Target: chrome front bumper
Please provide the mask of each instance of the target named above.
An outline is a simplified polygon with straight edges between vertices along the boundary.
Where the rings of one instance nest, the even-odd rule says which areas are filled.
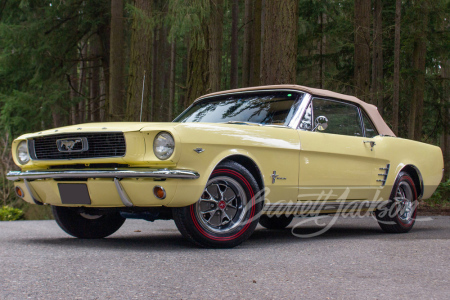
[[[30,184],[28,180],[45,179],[51,178],[56,179],[70,178],[74,179],[93,178],[113,178],[115,186],[122,202],[126,207],[130,207],[134,206],[120,182],[121,179],[126,178],[153,178],[164,179],[168,178],[181,179],[196,179],[201,176],[196,171],[186,170],[152,169],[137,169],[125,169],[103,170],[33,170],[21,172],[22,171],[11,171],[7,173],[6,178],[13,181],[23,180],[26,187],[34,203],[42,205],[42,201]]]
[[[6,174],[6,178],[13,181],[20,180],[29,180],[53,178],[53,179],[72,178],[115,178],[119,179],[126,178],[162,178],[189,179],[196,179],[201,176],[196,171],[186,170],[156,169],[139,169],[126,169],[104,170],[44,170],[16,171],[11,171]]]

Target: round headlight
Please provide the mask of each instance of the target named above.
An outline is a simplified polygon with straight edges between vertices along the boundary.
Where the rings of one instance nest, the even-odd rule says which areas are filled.
[[[28,152],[27,141],[21,141],[18,146],[17,148],[17,152],[16,152],[19,163],[23,165],[29,162],[30,161],[30,157]]]
[[[161,132],[155,137],[153,147],[154,153],[158,159],[162,160],[166,160],[167,159],[172,155],[174,151],[175,143],[173,138],[171,134],[167,132]]]

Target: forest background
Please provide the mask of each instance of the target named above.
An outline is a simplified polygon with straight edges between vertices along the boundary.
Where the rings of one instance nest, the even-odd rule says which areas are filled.
[[[170,121],[198,97],[204,94],[226,89],[271,84],[297,84],[331,90],[356,96],[365,101],[376,105],[388,124],[398,136],[438,145],[444,153],[446,171],[443,182],[428,206],[449,207],[450,172],[450,0],[166,0],[0,0],[0,207],[0,221],[7,214],[23,218],[23,213],[10,207],[23,209],[27,219],[49,218],[48,209],[30,207],[15,197],[11,184],[4,176],[7,170],[15,169],[10,152],[11,140],[22,134],[72,124],[103,121],[139,121],[141,101],[143,96],[143,121]]]

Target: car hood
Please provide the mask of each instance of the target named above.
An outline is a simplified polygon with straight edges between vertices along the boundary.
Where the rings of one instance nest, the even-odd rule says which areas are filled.
[[[55,128],[39,132],[22,135],[19,139],[33,138],[47,135],[69,133],[78,132],[82,133],[89,132],[125,132],[140,131],[143,127],[153,126],[156,124],[168,124],[166,123],[159,123],[137,122],[103,122],[101,123],[89,123],[73,125],[57,128]]]

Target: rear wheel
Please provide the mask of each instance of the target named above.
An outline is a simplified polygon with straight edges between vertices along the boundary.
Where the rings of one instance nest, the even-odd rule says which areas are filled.
[[[418,205],[416,188],[413,180],[407,173],[401,172],[391,194],[390,203],[385,207],[376,211],[376,217],[380,226],[385,232],[392,233],[405,233],[411,230],[415,222],[417,211],[417,205]]]
[[[290,224],[293,219],[293,215],[288,216],[282,215],[269,215],[271,216],[266,215],[262,215],[259,220],[259,223],[264,227],[268,229],[280,230],[285,228]]]
[[[107,237],[117,231],[123,224],[125,220],[120,214],[119,212],[115,212],[102,215],[94,215],[86,213],[81,213],[74,209],[69,207],[63,207],[53,206],[52,211],[57,224],[68,234],[78,238],[89,239],[95,239]]]
[[[258,217],[263,205],[262,198],[259,197],[259,188],[257,183],[251,173],[241,165],[235,162],[229,161],[220,164],[213,172],[198,202],[188,207],[174,208],[174,220],[180,232],[188,239],[196,244],[204,247],[225,248],[229,248],[237,246],[247,239],[253,232],[258,222]]]

